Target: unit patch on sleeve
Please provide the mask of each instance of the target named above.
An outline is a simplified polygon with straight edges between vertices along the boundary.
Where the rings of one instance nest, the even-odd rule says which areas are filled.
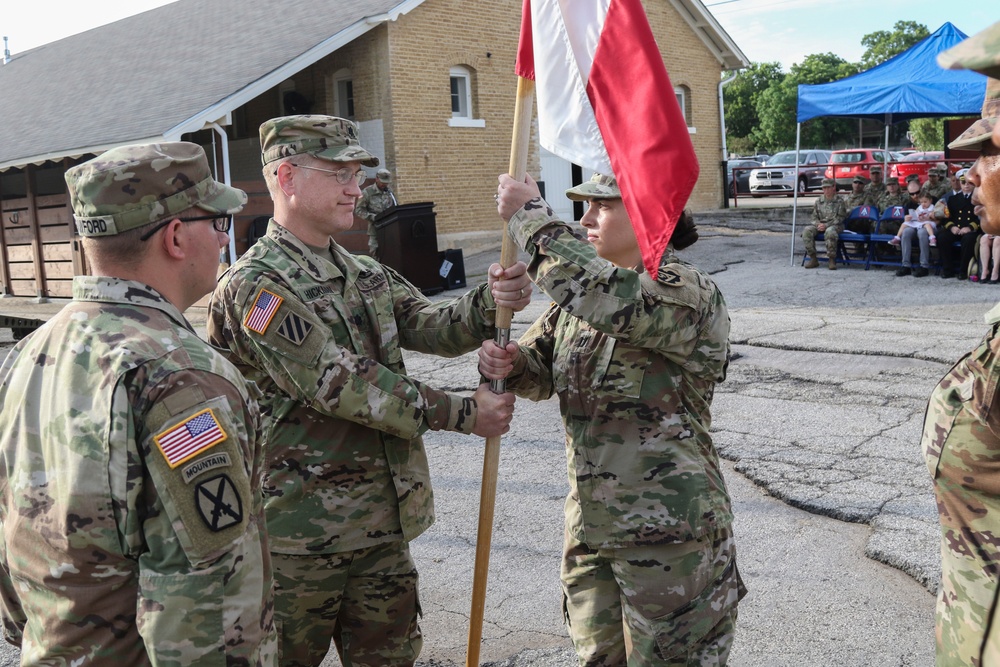
[[[175,467],[204,451],[225,440],[227,436],[216,418],[211,408],[206,408],[188,418],[179,424],[168,429],[155,436],[154,440],[171,468]]]
[[[278,309],[285,299],[274,293],[262,288],[258,294],[251,309],[248,313],[244,321],[244,326],[249,329],[263,335],[274,317]]]
[[[277,328],[277,333],[297,346],[302,344],[306,337],[313,328],[313,324],[305,319],[290,311]]]
[[[221,474],[196,485],[194,490],[197,510],[210,531],[217,532],[243,521],[242,500],[236,487],[227,475]]]
[[[683,286],[685,282],[684,278],[673,268],[669,267],[662,267],[658,269],[657,282],[665,285],[677,287]]]

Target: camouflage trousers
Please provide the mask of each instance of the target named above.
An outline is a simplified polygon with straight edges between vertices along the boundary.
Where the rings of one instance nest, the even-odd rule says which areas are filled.
[[[272,553],[275,581],[275,620],[280,642],[280,666],[287,667],[318,667],[328,651],[332,637],[343,667],[409,667],[413,665],[422,647],[422,635],[418,624],[419,606],[417,595],[418,576],[407,543],[398,541],[349,552],[304,556]]]
[[[374,259],[378,260],[378,244],[376,227],[374,222],[368,222],[368,241],[369,255]]]
[[[561,575],[566,621],[581,667],[721,667],[726,665],[734,634],[738,601],[747,593],[736,568],[735,545],[731,530],[727,528],[701,539],[683,543],[630,548],[593,549],[566,534]]]
[[[836,257],[836,250],[839,234],[842,229],[841,225],[828,225],[824,233],[824,241],[827,251],[828,256]],[[816,236],[821,233],[814,224],[807,225],[802,233],[806,253],[810,255],[816,255]]]

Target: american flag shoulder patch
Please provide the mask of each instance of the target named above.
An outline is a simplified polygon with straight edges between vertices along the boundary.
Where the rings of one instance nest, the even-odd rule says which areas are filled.
[[[268,327],[284,300],[283,298],[274,293],[262,288],[255,299],[253,304],[244,321],[244,327],[262,335],[266,332]]]
[[[154,440],[171,468],[175,467],[210,448],[226,439],[227,435],[216,418],[211,408],[207,408],[196,413],[180,423],[154,436]]]
[[[278,334],[296,345],[301,345],[313,327],[312,323],[294,313],[289,312],[276,330]]]

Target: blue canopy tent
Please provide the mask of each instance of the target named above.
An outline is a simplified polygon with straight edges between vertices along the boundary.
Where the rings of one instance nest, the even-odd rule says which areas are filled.
[[[801,124],[808,120],[823,116],[879,119],[885,122],[885,148],[888,148],[888,128],[894,122],[923,117],[958,116],[978,115],[981,110],[986,88],[986,77],[970,70],[944,70],[937,63],[937,55],[966,39],[966,35],[949,23],[945,23],[941,28],[909,49],[871,69],[844,79],[824,84],[798,86],[796,153],[800,150]],[[792,238],[792,261],[793,265],[798,192],[796,187],[793,203]]]

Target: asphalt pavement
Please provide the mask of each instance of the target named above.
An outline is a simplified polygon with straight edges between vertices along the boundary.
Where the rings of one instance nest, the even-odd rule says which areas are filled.
[[[750,594],[743,600],[730,665],[740,667],[913,665],[933,666],[933,593],[940,577],[936,512],[928,474],[920,456],[919,441],[926,398],[946,370],[985,334],[983,316],[1000,298],[1000,287],[938,278],[896,278],[890,269],[801,269],[801,241],[790,262],[790,220],[784,208],[742,207],[698,216],[702,239],[681,256],[711,272],[730,305],[734,357],[726,381],[718,386],[713,406],[713,436],[725,463],[727,483],[733,498],[739,565]],[[512,431],[503,438],[481,660],[488,665],[567,667],[576,663],[562,622],[558,581],[566,468],[562,429],[555,400],[538,403],[519,401]],[[421,666],[464,665],[482,463],[482,440],[449,433],[425,435],[435,488],[437,523],[412,545],[421,577],[424,642]],[[474,354],[450,360],[408,353],[410,374],[441,388],[470,392],[477,380]],[[499,250],[464,257],[469,286],[482,279]],[[549,301],[537,293],[528,309],[514,316],[513,335],[523,332]],[[16,665],[16,653],[9,652],[3,665]],[[196,324],[204,316],[195,309],[188,313]],[[434,298],[449,298],[461,293],[451,290]],[[15,300],[0,300],[1,312]],[[324,666],[339,664],[331,654]]]

